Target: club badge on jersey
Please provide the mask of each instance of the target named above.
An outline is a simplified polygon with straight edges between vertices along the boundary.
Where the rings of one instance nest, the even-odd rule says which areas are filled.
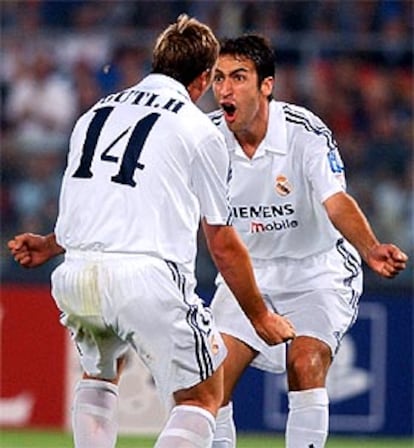
[[[275,191],[281,196],[285,196],[289,195],[292,191],[292,186],[285,175],[281,174],[276,177],[275,182]]]

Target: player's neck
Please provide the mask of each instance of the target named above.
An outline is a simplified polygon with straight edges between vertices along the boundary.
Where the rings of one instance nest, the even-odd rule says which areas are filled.
[[[259,146],[264,139],[266,135],[268,126],[268,108],[260,109],[253,121],[249,124],[248,128],[242,130],[235,133],[235,136],[240,145],[247,157],[252,158],[257,150]]]

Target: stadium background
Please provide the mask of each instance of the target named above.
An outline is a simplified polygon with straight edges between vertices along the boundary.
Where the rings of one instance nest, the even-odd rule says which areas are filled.
[[[236,35],[246,31],[258,31],[271,38],[277,57],[275,98],[308,107],[323,118],[335,133],[346,167],[349,191],[357,198],[381,240],[396,242],[413,258],[414,253],[412,184],[413,164],[413,4],[412,0],[212,1],[1,1],[0,83],[1,93],[1,230],[0,375],[0,428],[62,428],[68,425],[68,402],[78,370],[73,351],[57,322],[57,312],[49,296],[49,275],[58,260],[36,270],[24,271],[13,262],[6,249],[6,241],[19,231],[46,233],[52,230],[56,214],[59,183],[65,161],[68,138],[75,119],[102,95],[132,85],[149,71],[152,46],[156,35],[181,12],[186,12],[210,24],[219,37]],[[330,377],[332,433],[377,436],[407,437],[413,435],[413,297],[411,261],[406,272],[393,281],[383,281],[366,270],[366,289],[359,320],[352,331]],[[247,431],[282,431],[286,415],[283,377],[261,374],[251,369],[236,394],[236,418],[239,429]],[[151,380],[135,358],[131,356],[131,366],[122,384],[123,403],[121,429],[125,432],[155,432],[162,422],[163,412],[157,400]],[[208,301],[212,295],[215,271],[200,234],[200,252],[197,262],[200,294]],[[213,97],[209,94],[199,103],[204,111],[215,109]]]

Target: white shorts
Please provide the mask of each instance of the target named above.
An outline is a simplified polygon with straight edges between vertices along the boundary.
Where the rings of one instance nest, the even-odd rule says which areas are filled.
[[[194,292],[194,283],[191,276],[187,278],[174,263],[147,256],[133,256],[86,253],[80,252],[66,254],[64,262],[52,273],[52,293],[57,305],[63,311],[61,321],[71,332],[78,349],[83,370],[89,375],[112,380],[116,374],[116,361],[132,346],[150,370],[162,398],[165,402],[170,399],[173,392],[193,386],[208,378],[224,360],[227,352],[221,337],[215,327],[210,309],[204,306],[201,300]]]
[[[362,292],[362,273],[360,257],[348,243],[344,243],[328,252],[301,260],[282,259],[259,264],[255,262],[255,276],[260,289],[269,308],[290,320],[295,327],[297,335],[314,337],[326,343],[330,347],[333,358],[339,349],[342,338],[357,318],[359,298]],[[218,287],[211,304],[217,327],[221,333],[231,335],[244,342],[258,352],[258,356],[253,361],[252,365],[260,369],[272,372],[280,372],[285,370],[286,345],[270,346],[260,339],[226,284],[219,278]]]

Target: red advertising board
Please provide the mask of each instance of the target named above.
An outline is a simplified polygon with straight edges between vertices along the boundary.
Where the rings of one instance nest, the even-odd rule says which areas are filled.
[[[66,392],[66,356],[65,331],[59,322],[59,313],[50,294],[49,286],[35,285],[2,285],[0,291],[0,427],[63,427],[65,422]]]

